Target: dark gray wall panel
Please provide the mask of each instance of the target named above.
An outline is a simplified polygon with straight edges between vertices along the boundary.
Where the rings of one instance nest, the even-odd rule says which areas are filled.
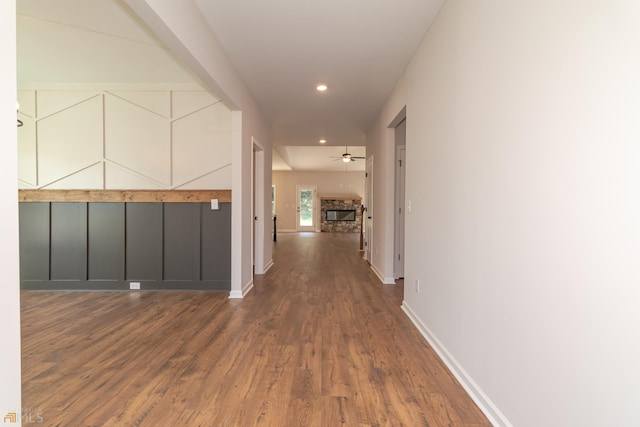
[[[200,280],[200,203],[164,203],[164,280]]]
[[[42,290],[128,290],[131,281],[140,282],[141,290],[205,290],[226,291],[230,290],[231,268],[231,203],[221,203],[219,211],[211,211],[209,203],[193,203],[131,202],[127,203],[97,202],[85,203],[63,202],[21,202],[20,210],[21,289]]]
[[[229,288],[230,290],[231,268],[231,203],[220,203],[217,211],[211,210],[209,204],[203,203],[201,207],[202,211],[202,250],[201,254],[202,260],[202,280],[225,281],[229,281]]]
[[[162,280],[162,272],[163,252],[162,248],[163,218],[162,203],[127,203],[126,208],[126,280]]]
[[[87,276],[87,203],[56,202],[51,204],[51,280],[86,280]]]
[[[35,202],[33,203],[20,203],[19,210],[20,259],[20,274],[22,280],[49,280],[49,255],[50,233],[50,203],[46,202]]]
[[[88,274],[89,280],[124,280],[125,264],[125,203],[120,203],[104,202],[100,203],[88,203]]]

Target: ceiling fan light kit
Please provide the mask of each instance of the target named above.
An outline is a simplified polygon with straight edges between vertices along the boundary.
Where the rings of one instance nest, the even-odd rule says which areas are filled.
[[[365,159],[365,157],[353,156],[349,153],[348,152],[348,146],[345,146],[345,153],[341,155],[343,156],[338,158],[335,160],[342,159],[342,160],[344,163],[348,163],[354,161],[356,161],[356,159]]]

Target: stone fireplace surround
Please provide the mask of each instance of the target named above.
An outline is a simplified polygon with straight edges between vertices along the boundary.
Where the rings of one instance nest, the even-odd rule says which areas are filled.
[[[359,233],[360,231],[362,219],[361,204],[362,197],[357,196],[321,196],[321,232],[348,232]],[[326,221],[326,210],[356,210],[356,221]]]

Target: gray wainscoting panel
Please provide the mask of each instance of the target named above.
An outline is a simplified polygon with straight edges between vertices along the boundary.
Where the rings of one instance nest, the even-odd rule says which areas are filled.
[[[20,202],[20,265],[22,289],[37,290],[129,290],[131,282],[140,282],[141,290],[205,290],[228,291],[231,285],[231,203],[220,203],[220,210],[212,211],[209,203],[188,202]]]
[[[51,280],[87,280],[87,203],[51,202],[51,245],[50,249],[51,269]]]
[[[219,203],[219,210],[211,210],[209,204],[204,203],[201,207],[202,211],[202,249],[201,253],[202,261],[202,279],[206,280],[219,281],[230,284],[231,276],[231,203]]]
[[[165,203],[164,208],[164,280],[168,281],[177,280],[200,280],[200,203]]]
[[[20,203],[19,208],[20,261],[20,275],[22,280],[49,280],[49,273],[50,215],[50,202],[35,202],[33,203]]]
[[[125,203],[104,202],[102,203],[88,203],[88,280],[125,280]]]
[[[162,280],[163,246],[162,248],[163,214],[162,203],[127,203],[126,208],[126,280]]]

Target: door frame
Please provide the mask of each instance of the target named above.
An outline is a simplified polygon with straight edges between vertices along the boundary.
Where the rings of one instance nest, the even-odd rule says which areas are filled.
[[[365,205],[366,211],[364,212],[365,218],[364,240],[365,244],[363,258],[371,264],[372,264],[373,233],[373,176],[374,156],[372,155],[366,159],[365,172]]]
[[[265,175],[264,177],[265,170],[264,149],[257,139],[252,136],[252,153],[251,160],[252,164],[251,169],[252,173],[251,186],[251,200],[252,230],[251,235],[252,263],[255,274],[264,274],[264,241],[265,219],[265,193],[264,189]]]
[[[393,227],[394,236],[392,246],[388,248],[387,253],[385,257],[392,267],[392,277],[388,283],[393,284],[398,277],[396,273],[396,262],[398,254],[395,249],[401,244],[403,248],[402,257],[406,260],[407,255],[405,249],[404,240],[406,235],[406,231],[403,226],[401,231],[398,226],[398,221],[397,214],[399,206],[398,187],[398,183],[395,181],[393,198],[395,207],[394,214],[388,223],[388,227]],[[394,149],[393,154],[397,153],[398,146],[404,145],[406,151],[407,145],[406,127],[405,130],[404,141],[397,140],[398,134],[397,127],[407,120],[406,107],[405,105],[387,127],[387,140]],[[394,178],[397,182],[397,159],[394,154],[393,166],[394,172]],[[407,206],[405,206],[406,201],[403,196],[402,204],[403,214],[408,212]],[[404,166],[403,169],[406,175],[406,169]],[[402,236],[397,235],[402,232]],[[399,243],[400,239],[404,243]]]
[[[396,146],[395,179],[395,194],[394,251],[394,279],[404,278],[405,248],[405,216],[406,214],[404,204],[405,206],[406,152],[406,147],[403,141],[395,140],[401,144]]]

